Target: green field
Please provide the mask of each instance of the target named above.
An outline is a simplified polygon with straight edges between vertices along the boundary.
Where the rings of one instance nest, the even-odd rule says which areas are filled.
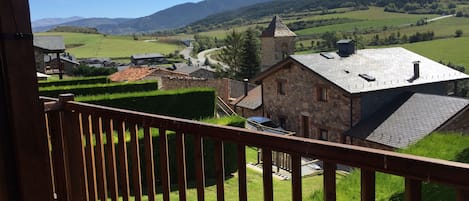
[[[462,37],[460,38],[452,38],[444,39],[422,42],[407,44],[399,45],[405,48],[412,51],[425,56],[436,61],[443,61],[446,63],[450,62],[456,64],[464,65],[466,69],[466,72],[469,72],[469,37]]]
[[[364,30],[373,29],[382,29],[384,26],[389,27],[398,26],[415,23],[420,19],[427,17],[429,19],[439,16],[437,15],[424,15],[408,14],[396,13],[384,12],[384,8],[370,7],[370,9],[366,10],[355,11],[337,14],[322,15],[318,16],[307,17],[302,20],[316,20],[320,19],[341,18],[348,18],[361,20],[361,21],[349,23],[332,25],[318,27],[300,30],[295,32],[298,36],[304,35],[308,35],[322,33],[327,31],[344,32],[351,32],[355,29]]]
[[[146,42],[138,40],[133,40],[133,37],[129,36],[113,36],[109,35],[105,36],[100,34],[65,33],[40,33],[37,35],[59,35],[63,36],[67,47],[67,51],[79,58],[105,57],[114,58],[129,58],[132,54],[153,53],[158,53],[167,54],[184,48],[181,45],[171,44],[163,42]]]

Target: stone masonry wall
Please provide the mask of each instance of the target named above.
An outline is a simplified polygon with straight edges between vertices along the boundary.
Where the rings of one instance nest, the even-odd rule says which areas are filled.
[[[229,86],[229,79],[205,79],[199,78],[181,77],[177,77],[163,76],[158,78],[158,85],[160,90],[168,90],[186,88],[203,87],[212,88],[216,90],[217,95],[221,97],[227,103],[230,97],[229,95],[230,93]]]
[[[278,62],[284,59],[282,55],[282,51],[286,51],[288,56],[289,55],[294,54],[295,42],[295,37],[278,37],[276,38],[265,37],[261,38],[261,71],[263,71],[267,69]]]
[[[321,78],[308,69],[301,66],[295,62],[291,64],[285,64],[283,68],[267,77],[263,81],[264,115],[278,122],[282,118],[286,120],[286,129],[296,132],[300,136],[316,139],[320,139],[320,129],[324,129],[328,131],[328,141],[345,142],[342,133],[346,131],[351,127],[350,116],[350,96],[340,89]],[[355,124],[360,120],[360,97],[353,97],[353,120]],[[317,89],[319,86],[327,89],[328,94],[327,101],[319,101]],[[278,82],[284,82],[285,95],[278,94]]]
[[[439,131],[448,132],[456,132],[461,133],[467,135],[469,135],[469,108],[466,108],[462,113],[455,117],[452,121],[448,122],[448,124],[439,129]]]

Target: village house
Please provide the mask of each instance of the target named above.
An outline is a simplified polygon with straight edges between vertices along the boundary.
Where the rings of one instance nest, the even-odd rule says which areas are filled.
[[[135,65],[146,65],[163,64],[167,63],[166,57],[163,55],[159,53],[150,53],[148,54],[135,54],[131,56],[131,63]]]
[[[57,55],[45,55],[44,57],[44,61],[46,66],[52,66],[57,65],[57,62],[61,62],[63,66],[63,73],[68,75],[72,75],[74,69],[76,69],[80,64],[75,57],[74,57],[67,52],[60,55],[60,59],[57,59]],[[58,69],[49,68],[51,69],[45,71],[48,74],[59,74]]]
[[[391,122],[394,126],[387,126],[394,117],[381,117],[382,122],[374,122],[374,125],[397,135],[401,135],[400,143],[394,144],[389,140],[374,140],[374,147],[387,149],[405,146],[417,141],[443,125],[462,112],[467,112],[468,100],[445,97],[448,93],[448,84],[456,88],[459,80],[469,79],[467,75],[400,47],[377,49],[366,49],[355,51],[353,41],[343,40],[338,43],[339,48],[338,52],[321,53],[305,55],[293,55],[260,74],[254,81],[262,85],[262,104],[264,115],[279,122],[285,129],[295,131],[300,136],[337,142],[365,145],[358,140],[371,140],[368,136],[376,134],[367,122],[376,120],[376,116],[386,116],[382,110],[392,110],[387,112],[391,114],[401,109],[400,116],[411,116],[408,120],[400,118],[400,121],[412,121],[418,117],[420,122],[424,120],[429,124],[422,124],[424,128],[409,126],[407,130],[400,130],[403,134],[392,130],[400,125],[396,122]],[[430,124],[432,116],[422,115],[423,110],[417,109],[419,105],[429,111],[435,112],[438,119]],[[347,135],[343,134],[357,126],[369,128],[368,132],[358,132],[350,131]],[[434,100],[433,104],[427,104],[428,100]],[[413,126],[418,122],[408,122]],[[415,110],[402,109],[408,107]],[[419,131],[411,132],[420,129],[426,132]],[[443,110],[448,114],[442,115]],[[405,101],[399,105],[398,101]],[[416,115],[411,112],[421,113]],[[423,94],[435,94],[431,96]]]
[[[48,57],[50,55],[55,55],[55,57],[59,57],[60,54],[65,52],[65,45],[64,40],[62,36],[34,36],[33,42],[36,67],[37,72],[46,73],[46,66],[45,57]],[[56,69],[58,70],[60,66],[60,63],[55,63],[55,65],[50,66],[50,69]]]

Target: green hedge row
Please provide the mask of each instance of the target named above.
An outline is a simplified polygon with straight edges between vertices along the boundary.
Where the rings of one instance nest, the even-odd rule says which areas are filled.
[[[110,93],[140,92],[145,91],[152,91],[158,89],[157,81],[151,80],[152,81],[131,82],[119,83],[97,84],[83,84],[79,85],[57,86],[43,87],[39,88],[39,94],[42,96],[53,97],[57,97],[61,94],[68,93],[72,93],[78,96],[89,95],[94,95]]]
[[[132,93],[110,94],[104,94],[92,96],[84,96],[75,98],[77,101],[106,106],[157,114],[189,119],[194,119],[211,118],[215,113],[215,103],[216,95],[214,89],[204,88],[193,88],[191,89],[185,89],[162,91],[138,92]]]
[[[107,76],[98,76],[94,77],[90,77],[76,78],[60,80],[56,80],[48,81],[50,80],[43,81],[39,81],[38,83],[39,87],[61,86],[71,85],[90,84],[96,84],[109,83],[110,82]]]

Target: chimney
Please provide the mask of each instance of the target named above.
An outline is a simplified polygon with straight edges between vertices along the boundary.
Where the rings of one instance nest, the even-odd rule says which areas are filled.
[[[244,85],[244,96],[247,96],[248,94],[248,79],[243,79]]]
[[[419,65],[420,61],[415,61],[413,62],[414,70],[414,74],[413,79],[415,79],[419,78],[420,74],[419,71],[421,70],[419,69],[420,67]]]
[[[354,41],[350,39],[344,39],[337,41],[338,51],[338,55],[342,57],[347,57],[355,53],[355,48]]]

